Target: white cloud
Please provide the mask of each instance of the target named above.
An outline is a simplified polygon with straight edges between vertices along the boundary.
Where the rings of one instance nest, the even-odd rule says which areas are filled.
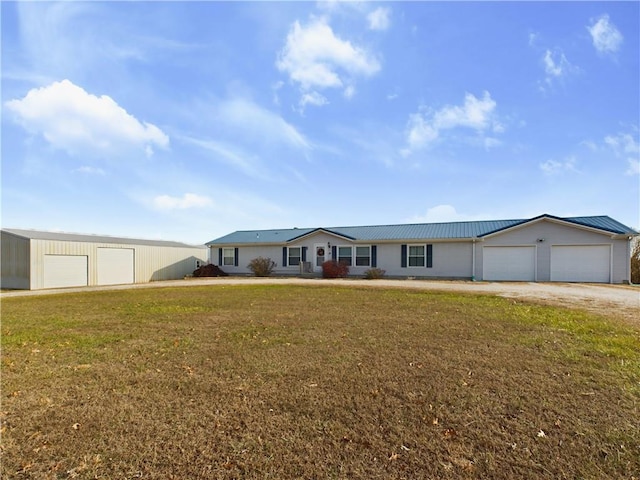
[[[443,204],[428,209],[425,215],[417,215],[408,219],[407,223],[434,223],[457,222],[463,221],[486,220],[487,216],[475,216],[458,213],[453,205]]]
[[[547,175],[556,175],[565,172],[573,171],[573,172],[577,171],[575,167],[576,163],[576,158],[572,156],[567,158],[563,161],[558,161],[551,159],[544,162],[539,165],[542,171]]]
[[[554,59],[554,55],[551,51],[547,49],[543,58],[545,69],[546,74],[551,77],[561,77],[565,70],[564,66],[568,63],[565,56],[562,52],[555,54],[556,59]]]
[[[496,104],[488,92],[484,92],[483,97],[479,99],[472,94],[466,93],[463,105],[459,106],[448,105],[431,114],[421,112],[410,115],[406,132],[407,148],[400,152],[405,156],[416,150],[427,146],[437,140],[443,131],[459,128],[469,128],[480,134],[491,129],[495,134],[504,132],[504,126],[493,118]],[[498,139],[484,139],[483,144],[486,148],[497,145]]]
[[[635,136],[629,133],[618,133],[620,134],[607,136],[604,140],[606,145],[619,157],[626,157],[628,168],[625,173],[627,175],[636,175],[640,174],[640,143],[638,142],[637,135]]]
[[[595,21],[593,19],[591,26],[586,27],[591,35],[594,46],[599,53],[608,54],[616,53],[620,48],[623,42],[623,37],[621,33],[614,24],[609,22],[609,16],[604,14]]]
[[[376,74],[380,69],[380,65],[377,59],[365,49],[340,38],[333,31],[326,18],[322,17],[312,19],[308,25],[303,26],[296,20],[287,36],[286,44],[278,56],[276,65],[279,70],[287,73],[292,81],[298,83],[304,92],[314,89],[343,88],[354,76],[370,76]]]
[[[53,146],[73,154],[110,154],[128,151],[133,148],[143,151],[148,155],[152,153],[153,146],[164,148],[169,147],[169,138],[155,125],[138,120],[121,107],[110,97],[105,95],[98,97],[89,93],[69,80],[64,80],[47,86],[30,90],[24,98],[7,101],[4,105],[16,115],[16,120],[27,130],[35,134],[41,134]]]
[[[624,174],[631,176],[632,175],[640,175],[640,159],[636,158],[629,158],[627,159],[628,165],[628,167]]]
[[[326,97],[315,91],[311,92],[305,93],[301,96],[300,102],[299,100],[299,105],[302,110],[308,105],[321,106],[325,105],[329,103]]]
[[[372,30],[387,30],[390,25],[390,16],[391,12],[389,8],[383,7],[379,7],[373,11],[368,14],[367,17],[369,24],[369,28]]]
[[[79,173],[89,175],[98,175],[102,176],[106,175],[106,173],[103,169],[95,167],[87,166],[82,166],[72,171],[74,172],[72,173]]]
[[[460,127],[466,127],[479,130],[483,130],[487,128],[491,120],[491,116],[496,106],[496,102],[491,97],[489,93],[485,91],[481,100],[472,95],[467,92],[463,106],[446,106],[435,114],[435,123],[439,129],[444,129]]]
[[[242,98],[235,98],[220,103],[216,109],[217,120],[222,123],[224,127],[229,127],[237,131],[241,131],[245,139],[271,144],[278,143],[301,149],[309,149],[310,145],[304,136],[292,125],[287,122],[280,116],[258,105],[250,100]]]
[[[175,138],[205,150],[209,159],[231,166],[250,177],[266,180],[278,178],[271,171],[284,167],[284,158],[290,163],[294,158],[306,160],[313,147],[306,137],[291,124],[285,121],[280,115],[262,107],[249,99],[239,97],[216,102],[203,108],[200,118],[204,125],[212,125],[199,135],[180,135]],[[306,102],[319,101],[322,99],[310,97]]]
[[[565,55],[561,50],[557,49],[554,51],[547,49],[542,57],[542,61],[545,72],[545,82],[547,86],[551,86],[556,81],[561,81],[571,74],[579,72],[579,68],[571,64],[567,59]],[[546,90],[542,85],[541,90]]]
[[[631,154],[640,155],[640,145],[637,140],[632,134],[626,133],[621,133],[616,135],[610,135],[605,138],[605,143],[615,151],[618,155]]]
[[[195,145],[214,154],[216,158],[252,177],[262,178],[266,175],[258,169],[258,159],[247,154],[236,147],[221,142],[208,139],[200,139],[182,136],[179,139],[191,144]]]
[[[343,93],[343,94],[345,98],[350,99],[354,96],[356,91],[354,86],[352,85],[350,85],[346,87]]]
[[[161,210],[168,210],[198,208],[213,207],[213,201],[208,197],[192,193],[186,193],[181,197],[176,197],[165,195],[156,196],[153,200],[154,207]]]

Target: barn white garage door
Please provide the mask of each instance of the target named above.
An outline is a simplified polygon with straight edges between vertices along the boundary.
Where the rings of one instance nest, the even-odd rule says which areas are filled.
[[[589,246],[552,246],[551,251],[551,281],[579,282],[599,282],[608,283],[610,280],[610,245],[591,245]]]
[[[88,257],[79,255],[44,255],[44,261],[43,284],[44,288],[54,288],[84,286],[88,285]]]
[[[483,247],[483,279],[497,281],[535,281],[535,247],[531,246],[505,247]]]
[[[134,250],[122,248],[97,248],[97,285],[134,284]]]

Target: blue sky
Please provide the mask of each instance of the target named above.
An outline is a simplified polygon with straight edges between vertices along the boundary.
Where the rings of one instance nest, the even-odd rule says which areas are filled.
[[[76,2],[70,3],[2,2],[2,226],[89,233],[202,243],[235,230],[524,218],[546,213],[559,216],[608,215],[634,228],[640,227],[640,71],[639,2],[295,2]]]

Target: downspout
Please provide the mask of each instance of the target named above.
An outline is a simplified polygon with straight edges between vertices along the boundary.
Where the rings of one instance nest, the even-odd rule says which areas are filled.
[[[476,239],[474,237],[472,240],[472,273],[471,280],[474,281],[475,281],[475,252],[476,249],[475,244]]]
[[[626,265],[626,280],[627,284],[631,285],[631,256],[632,248],[631,250],[633,236],[629,236],[627,239],[627,249],[626,256],[627,260]]]

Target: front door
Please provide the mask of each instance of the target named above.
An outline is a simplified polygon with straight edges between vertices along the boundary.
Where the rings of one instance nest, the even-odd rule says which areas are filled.
[[[325,244],[314,244],[314,272],[322,272],[322,265],[329,257],[327,245]]]

